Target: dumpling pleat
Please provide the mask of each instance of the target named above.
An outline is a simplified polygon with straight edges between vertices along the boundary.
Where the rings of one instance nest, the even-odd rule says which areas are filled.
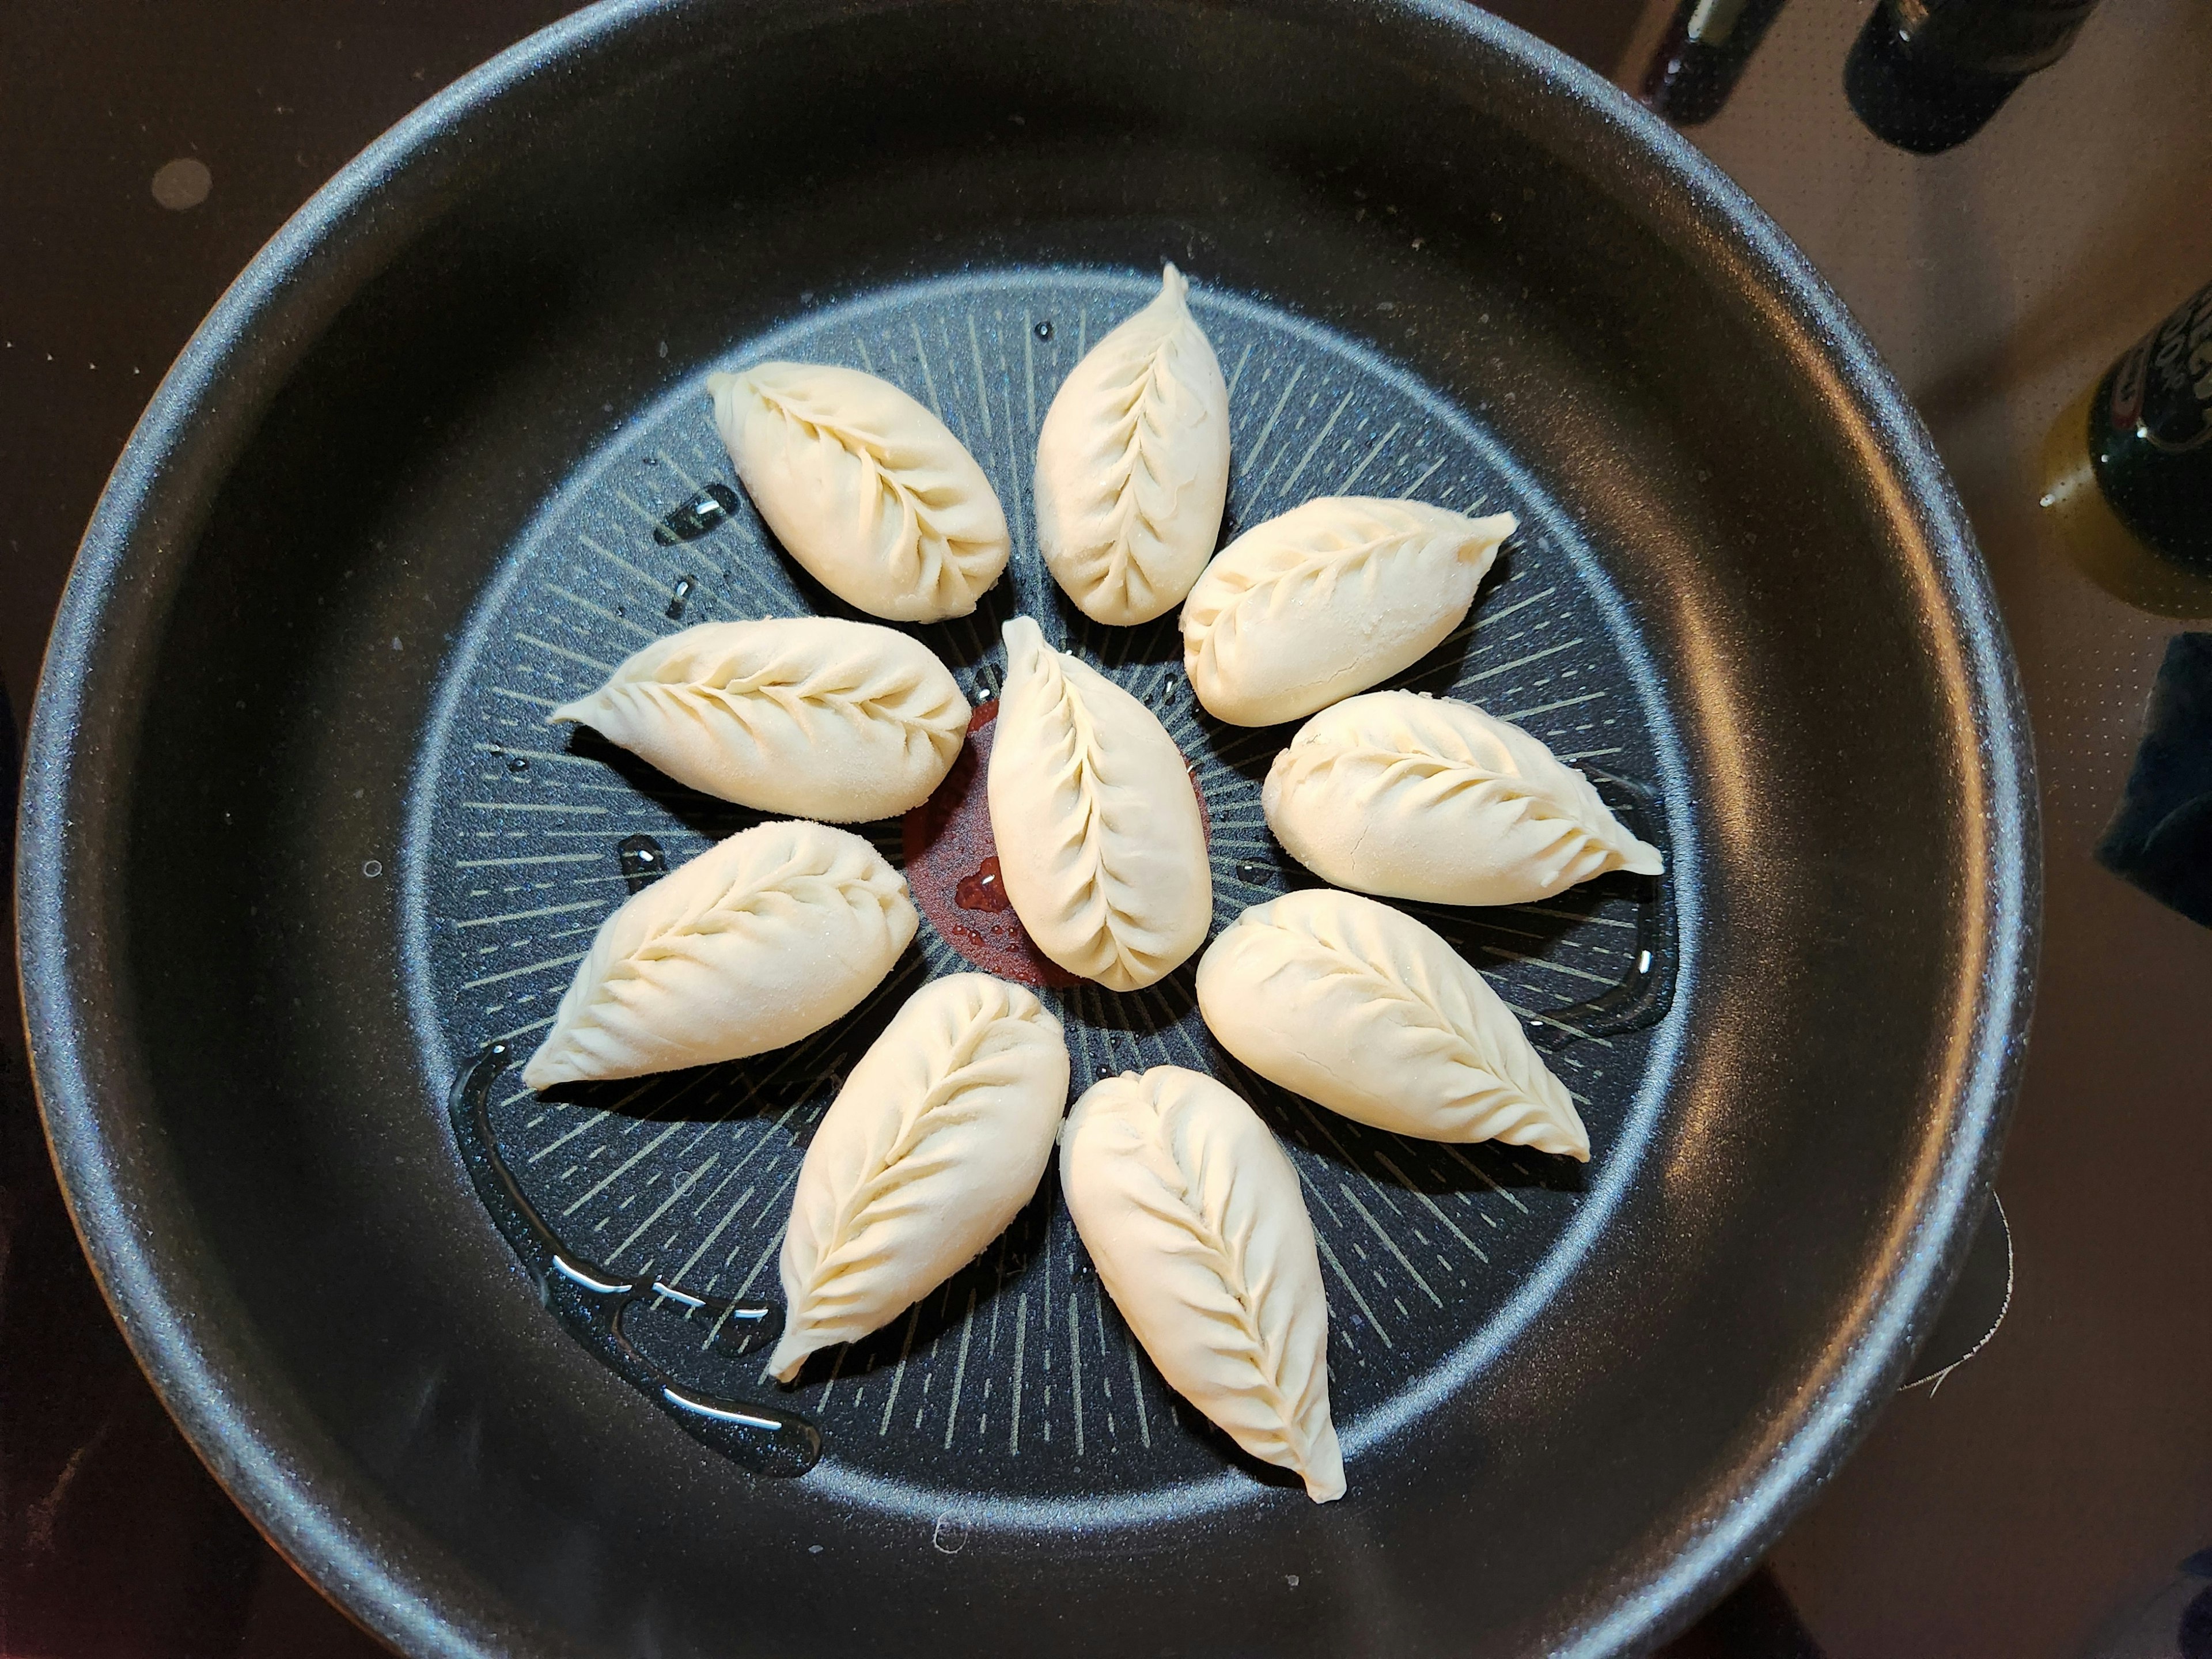
[[[1040,951],[1066,969],[1122,992],[1152,984],[1181,964],[1202,942],[1211,917],[1212,890],[1204,823],[1184,757],[1150,709],[1086,664],[1047,647],[1035,620],[1018,617],[1006,624],[1007,669],[987,779],[992,825],[1007,899]]]
[[[1265,726],[1302,717],[1405,670],[1445,639],[1464,617],[1498,547],[1516,526],[1510,514],[1477,519],[1419,502],[1362,497],[1321,497],[1246,532],[1213,558],[1184,603],[1181,618],[1186,672],[1202,705],[1218,718],[1237,725]]]
[[[780,1259],[787,1309],[784,1333],[769,1363],[771,1372],[789,1381],[811,1352],[872,1333],[951,1276],[1000,1232],[1033,1194],[1049,1158],[1069,1085],[1069,1059],[1059,1022],[1025,989],[977,973],[939,978],[911,997],[854,1069],[817,1127],[799,1171]]]
[[[601,924],[523,1079],[534,1090],[584,1079],[623,1078],[744,1057],[795,1042],[849,1012],[884,977],[913,937],[919,921],[904,881],[861,836],[814,823],[795,821],[763,824],[732,836],[632,896]]]
[[[1226,495],[1230,459],[1226,385],[1210,343],[1188,310],[1187,280],[1170,264],[1158,296],[1093,346],[1058,391],[1040,431],[1035,477],[1037,532],[1042,556],[1062,588],[1087,617],[1109,624],[1137,624],[1163,614],[1182,600],[1213,550]]]
[[[1198,1001],[1208,1028],[1228,1051],[1257,1074],[1352,1119],[1407,1136],[1458,1142],[1495,1139],[1587,1161],[1590,1140],[1565,1087],[1545,1066],[1515,1018],[1478,971],[1431,928],[1376,901],[1332,890],[1313,888],[1249,908],[1208,947],[1196,974]]]
[[[1268,826],[1292,854],[1326,880],[1356,890],[1415,901],[1466,905],[1514,904],[1542,899],[1613,869],[1656,875],[1663,868],[1660,854],[1623,828],[1585,776],[1556,758],[1539,738],[1464,702],[1390,690],[1348,698],[1313,717],[1275,759],[1262,791]]]
[[[1069,1210],[1103,1284],[1165,1380],[1253,1456],[1300,1474],[1314,1502],[1333,1501],[1346,1489],[1328,1398],[1327,1310],[1316,1242],[1294,1169],[1253,1109],[1215,1079],[1181,1067],[1164,1066],[1100,1081],[1078,1100],[1061,1139],[1061,1180]]]
[[[862,610],[888,620],[931,622],[968,615],[1004,570],[1012,547],[1003,511],[981,466],[933,413],[896,387],[860,371],[830,366],[770,362],[744,372],[708,376],[719,429],[738,475],[770,529],[795,559],[835,594]]]
[[[805,617],[701,624],[648,645],[625,659],[597,691],[554,709],[547,721],[584,723],[691,788],[756,809],[840,823],[893,817],[921,804],[945,777],[960,751],[970,710],[951,673],[927,647],[895,629],[833,618]]]

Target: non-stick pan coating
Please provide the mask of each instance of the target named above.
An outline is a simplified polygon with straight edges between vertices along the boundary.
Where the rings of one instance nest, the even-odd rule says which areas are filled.
[[[1400,6],[784,5],[603,8],[537,40],[442,98],[337,181],[241,281],[159,395],[88,536],[43,687],[26,799],[22,914],[31,1019],[58,1158],[96,1265],[143,1358],[201,1449],[278,1542],[369,1624],[411,1652],[705,1653],[848,1650],[1377,1653],[1618,1650],[1680,1621],[1748,1559],[1878,1404],[1943,1285],[1978,1206],[2024,1008],[2034,885],[2024,728],[1972,544],[1920,433],[1831,298],[1757,214],[1677,144],[1565,61],[1474,13]],[[937,403],[994,473],[1022,543],[1028,442],[1059,372],[1173,258],[1238,381],[1237,519],[1345,485],[1516,509],[1529,526],[1433,673],[1622,778],[1672,847],[1662,1019],[1559,1049],[1598,1142],[1586,1172],[1486,1150],[1460,1163],[1273,1102],[1334,1255],[1332,1348],[1352,1493],[1324,1510],[1229,1459],[1138,1364],[1045,1192],[1015,1238],[850,1364],[785,1396],[735,1369],[720,1380],[811,1414],[828,1444],[813,1474],[765,1480],[691,1437],[563,1330],[466,1176],[446,1114],[453,1075],[491,1037],[527,1044],[586,930],[635,876],[639,834],[676,858],[741,822],[538,720],[643,631],[830,603],[789,573],[727,486],[696,386],[707,368],[781,350],[872,365]],[[629,1271],[754,1273],[835,1054],[697,1085],[690,1097],[538,1106],[498,1088],[500,1142],[565,1243]],[[981,620],[1018,603],[1156,696],[1208,784],[1222,914],[1300,878],[1250,819],[1253,779],[1177,694],[1170,630],[1087,631],[1028,567]],[[1661,896],[1620,884],[1455,935],[1532,1014],[1601,993]],[[1092,1067],[1206,1053],[1173,982],[1137,1021],[1092,993],[1067,1003]],[[989,629],[938,642],[975,698],[990,690]],[[554,1135],[625,1174],[574,1205]],[[962,965],[929,927],[910,974]]]

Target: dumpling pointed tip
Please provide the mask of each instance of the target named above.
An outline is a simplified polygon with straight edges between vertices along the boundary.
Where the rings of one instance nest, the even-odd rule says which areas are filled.
[[[1178,300],[1187,296],[1189,286],[1188,279],[1172,261],[1164,263],[1162,276],[1162,292],[1174,295]]]
[[[1656,876],[1664,873],[1665,865],[1663,855],[1656,848],[1640,841],[1634,841],[1624,856],[1622,868],[1632,873],[1647,876]]]
[[[1340,1450],[1332,1424],[1316,1437],[1304,1464],[1297,1470],[1304,1480],[1307,1495],[1316,1504],[1340,1500],[1347,1490]]]
[[[523,1067],[520,1075],[524,1085],[534,1091],[542,1091],[562,1083],[577,1080],[569,1068],[562,1066],[556,1059],[549,1056],[550,1040],[535,1052]]]
[[[1463,560],[1487,560],[1520,528],[1517,518],[1510,513],[1502,513],[1481,517],[1468,517],[1466,534],[1460,546],[1460,557]]]
[[[1570,1126],[1559,1126],[1537,1137],[1529,1143],[1533,1149],[1586,1164],[1590,1161],[1590,1146],[1587,1133],[1577,1121]]]
[[[1548,1155],[1566,1157],[1583,1163],[1590,1162],[1590,1144],[1587,1128],[1563,1093],[1557,1103],[1494,1136],[1504,1145],[1522,1146]],[[1556,1079],[1545,1068],[1546,1077],[1556,1084]]]
[[[778,1382],[787,1386],[793,1383],[814,1349],[802,1346],[800,1340],[787,1332],[778,1343],[768,1361],[767,1369]]]
[[[1048,648],[1040,626],[1034,618],[1026,615],[1019,615],[1008,619],[1002,628],[1002,640],[1007,653],[1006,672],[1009,678],[1023,671]]]
[[[557,707],[545,716],[544,723],[549,726],[564,723],[587,724],[586,709],[588,700],[580,699]]]

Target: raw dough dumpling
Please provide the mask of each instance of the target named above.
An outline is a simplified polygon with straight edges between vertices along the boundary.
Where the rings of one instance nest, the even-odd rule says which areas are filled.
[[[1230,1053],[1259,1075],[1354,1120],[1408,1136],[1459,1143],[1494,1139],[1588,1161],[1589,1140],[1565,1087],[1546,1067],[1512,1015],[1479,973],[1431,928],[1373,899],[1314,888],[1249,908],[1207,949],[1195,975],[1199,1006],[1210,1030]]]
[[[1006,568],[1011,544],[1002,508],[981,467],[934,413],[886,381],[850,368],[772,361],[744,372],[708,376],[719,430],[740,478],[767,524],[789,553],[831,592],[861,610],[891,621],[931,622],[969,615]]]
[[[1296,858],[1329,883],[1371,894],[1446,904],[1497,905],[1534,902],[1617,868],[1651,876],[1663,868],[1660,854],[1622,827],[1583,775],[1557,759],[1538,738],[1470,703],[1396,690],[1352,696],[1315,715],[1277,757],[1264,784],[1263,805],[1269,828]]]
[[[1183,599],[1215,549],[1230,470],[1227,388],[1212,348],[1188,309],[1188,280],[1170,263],[1158,297],[1098,341],[1062,384],[1042,423],[1036,453],[1035,501],[1039,549],[1060,586],[1084,613],[1103,624],[1136,624],[1162,615]]]
[[[1184,603],[1181,618],[1186,671],[1200,702],[1218,719],[1237,725],[1267,726],[1303,717],[1408,668],[1453,632],[1465,616],[1500,545],[1517,526],[1510,513],[1477,519],[1420,502],[1368,497],[1318,498],[1244,532],[1212,560]]]
[[[756,1054],[799,1041],[851,1011],[885,976],[915,933],[918,917],[904,881],[861,836],[808,821],[764,823],[731,836],[632,896],[601,924],[542,1044],[523,1070],[524,1083],[538,1091],[574,1080],[633,1077]]]
[[[647,645],[625,659],[597,692],[556,708],[547,720],[586,724],[677,781],[714,797],[767,811],[841,823],[893,817],[922,803],[946,775],[962,747],[970,710],[950,672],[925,645],[891,629],[833,618],[803,617],[702,623]]]
[[[1035,620],[1015,617],[1003,629],[1008,660],[988,775],[988,799],[1006,896],[1040,951],[1060,966],[1120,992],[1149,986],[1178,966],[1203,942],[1212,909],[1205,826],[1182,754],[1153,714],[1133,696],[1076,658],[1048,648]]]
[[[1071,1066],[1060,1022],[1025,988],[970,972],[934,981],[911,997],[853,1070],[817,1128],[798,1177],[780,1261],[787,1306],[785,1330],[768,1364],[771,1372],[788,1382],[813,1351],[861,1338],[891,1320],[967,1263],[1006,1226],[1033,1195],[1048,1162],[1066,1099]]]
[[[1071,1215],[1106,1290],[1165,1380],[1255,1458],[1298,1473],[1316,1504],[1340,1498],[1346,1488],[1328,1399],[1327,1308],[1314,1235],[1290,1159],[1251,1108],[1217,1080],[1170,1065],[1098,1081],[1079,1099],[1061,1138],[1061,1183]]]

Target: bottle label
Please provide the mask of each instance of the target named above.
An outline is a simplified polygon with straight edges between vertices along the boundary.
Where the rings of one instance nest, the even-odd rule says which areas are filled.
[[[2186,452],[2212,442],[2212,284],[2208,284],[2124,357],[2113,374],[2108,418],[2115,434],[2136,435],[2158,450],[2171,453]]]

